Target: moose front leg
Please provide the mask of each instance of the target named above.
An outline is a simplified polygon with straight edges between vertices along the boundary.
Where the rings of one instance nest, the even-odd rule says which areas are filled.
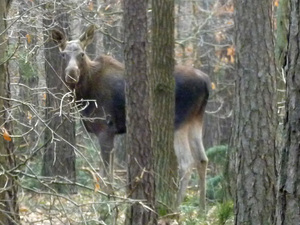
[[[107,178],[110,184],[113,180],[113,149],[114,137],[114,133],[109,131],[105,131],[107,132],[102,132],[98,135],[98,139],[101,150],[101,163],[100,174],[103,178]]]

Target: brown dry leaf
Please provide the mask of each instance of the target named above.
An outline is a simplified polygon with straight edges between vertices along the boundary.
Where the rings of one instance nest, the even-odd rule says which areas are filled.
[[[215,32],[215,38],[218,43],[219,43],[227,37],[223,34],[225,33],[219,32]]]
[[[100,190],[100,184],[99,183],[95,183],[94,188],[95,193],[96,192]]]
[[[230,7],[226,7],[226,11],[229,12],[233,13],[234,11],[234,6],[232,5],[228,6]]]
[[[234,55],[235,54],[235,50],[233,46],[229,47],[227,49],[227,55],[230,56]]]
[[[187,47],[186,50],[186,52],[192,53],[193,52],[193,48],[191,47]]]
[[[230,56],[230,62],[232,65],[235,61],[235,60],[234,56]]]
[[[232,45],[231,47],[227,48],[227,56],[229,56],[229,60],[231,64],[232,62],[232,65],[235,61],[235,57],[234,59],[235,53],[235,49]]]
[[[107,7],[106,5],[105,11],[106,11],[111,7],[110,3]]]
[[[19,210],[19,212],[24,213],[26,213],[30,211],[29,209],[23,206],[24,207],[20,207]]]
[[[88,5],[89,10],[92,11],[93,11],[94,7],[94,5],[93,1],[90,1]]]
[[[3,133],[3,138],[7,141],[11,141],[12,139],[10,135],[6,129],[7,128],[1,127],[1,129]]]
[[[214,82],[211,82],[211,89],[214,90],[216,89],[216,86]]]
[[[94,191],[96,192],[100,190],[100,179],[97,175],[93,173],[94,185]]]
[[[28,120],[32,120],[32,116],[33,117],[31,113],[30,112],[29,110],[27,113],[27,118]]]
[[[32,40],[31,39],[31,35],[30,34],[26,34],[27,43],[30,44]]]

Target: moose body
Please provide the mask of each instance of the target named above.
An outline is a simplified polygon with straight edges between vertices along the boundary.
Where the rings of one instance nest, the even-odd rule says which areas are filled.
[[[71,89],[75,90],[77,103],[82,106],[81,114],[87,131],[97,136],[101,147],[101,154],[103,160],[107,166],[110,160],[110,154],[113,147],[113,141],[116,134],[126,133],[125,96],[124,65],[111,57],[103,55],[91,61],[84,51],[85,47],[92,41],[95,27],[91,26],[80,36],[78,40],[67,41],[65,34],[57,30],[53,30],[52,37],[58,44],[62,55],[65,60],[67,65],[65,69],[65,80]],[[209,78],[205,74],[198,70],[190,67],[180,66],[176,66],[174,72],[176,87],[175,119],[174,123],[175,129],[174,144],[175,150],[178,160],[180,181],[178,197],[178,204],[182,201],[193,168],[196,167],[199,175],[200,199],[200,205],[205,208],[205,181],[207,164],[208,160],[206,156],[202,141],[202,133],[203,119],[205,108],[209,94]]]

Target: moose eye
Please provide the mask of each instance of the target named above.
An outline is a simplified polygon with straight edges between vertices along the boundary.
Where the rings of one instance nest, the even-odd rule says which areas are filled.
[[[61,57],[64,58],[65,58],[66,54],[63,52],[61,52]]]
[[[83,52],[79,55],[83,58],[85,54],[84,52]]]

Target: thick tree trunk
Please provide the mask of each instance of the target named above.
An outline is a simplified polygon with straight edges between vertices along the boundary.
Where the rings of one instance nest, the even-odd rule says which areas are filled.
[[[300,109],[300,80],[299,75],[300,71],[299,67],[300,63],[299,54],[300,54],[299,41],[300,40],[299,19],[300,16],[299,9],[300,0],[290,0],[289,3],[290,7],[289,20],[288,46],[286,58],[283,61],[287,64],[283,65],[286,70],[286,82],[287,86],[286,101],[286,114],[284,122],[283,142],[284,142],[281,154],[279,178],[279,183],[277,199],[276,220],[276,225],[284,225],[299,224],[300,220],[300,165],[299,161],[300,157]]]
[[[2,126],[0,132],[1,132],[0,143],[0,163],[1,167],[0,172],[0,224],[10,225],[15,224],[19,224],[19,208],[17,202],[17,190],[18,190],[16,182],[17,176],[11,176],[13,171],[9,175],[7,171],[15,166],[16,162],[13,150],[14,150],[14,146],[12,141],[5,140],[3,135],[4,129],[10,133],[12,133],[12,123],[10,122],[9,113],[10,106],[8,101],[3,99],[3,97],[7,99],[10,98],[9,81],[9,77],[7,71],[7,63],[6,61],[8,57],[7,52],[8,41],[5,29],[7,28],[5,19],[8,12],[8,6],[10,1],[2,0],[0,3],[0,71],[0,125]]]
[[[265,225],[274,223],[276,170],[275,165],[276,157],[276,135],[277,121],[276,98],[276,72],[275,68],[272,23],[272,0],[239,1],[235,0],[236,51],[237,59],[236,69],[235,110],[233,125],[232,149],[236,150],[235,157],[231,162],[235,162],[236,181],[235,186],[235,224],[242,224]]]
[[[159,205],[159,212],[163,214],[169,213],[176,210],[176,201],[178,173],[178,164],[174,149],[174,124],[175,102],[175,82],[173,74],[174,66],[174,0],[152,0],[152,48],[151,80],[151,93],[153,97],[153,106],[151,114],[151,120],[153,136],[153,146],[155,154],[155,170],[156,178],[157,198],[160,203],[164,203]]]
[[[126,101],[126,118],[127,126],[126,149],[128,156],[128,197],[139,201],[131,205],[127,212],[126,221],[127,225],[146,225],[156,224],[157,217],[155,213],[145,207],[145,205],[153,210],[155,205],[155,187],[153,165],[154,165],[153,152],[151,145],[150,112],[151,98],[150,100],[149,80],[147,68],[147,1],[133,0],[124,0],[124,12],[125,46],[124,50],[126,90],[125,89]]]
[[[64,77],[64,61],[59,56],[60,54],[58,49],[54,47],[55,43],[52,41],[47,41],[45,44],[45,59],[46,82],[49,92],[46,97],[46,112],[45,114],[46,120],[50,120],[48,124],[50,129],[47,129],[45,133],[45,142],[47,142],[44,153],[43,162],[42,175],[51,177],[54,176],[61,176],[74,183],[76,179],[75,164],[75,154],[74,150],[75,142],[75,124],[73,120],[67,117],[68,115],[66,111],[60,115],[61,97],[68,91],[66,87],[63,83]],[[59,18],[52,18],[60,24],[61,28],[69,29],[68,18],[67,14],[61,13]],[[64,186],[57,185],[56,187],[59,192],[76,192],[76,189],[74,185]],[[49,16],[49,19],[44,19],[44,25],[46,29],[53,22]],[[69,110],[65,108],[62,110]],[[48,36],[44,37],[48,39]]]

